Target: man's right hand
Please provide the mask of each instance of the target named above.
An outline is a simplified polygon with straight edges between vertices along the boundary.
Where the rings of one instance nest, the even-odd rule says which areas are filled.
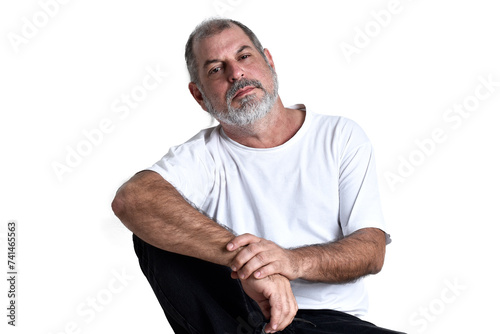
[[[266,319],[271,319],[265,328],[266,333],[273,333],[284,329],[291,323],[295,316],[298,309],[297,303],[292,291],[289,280],[285,277],[276,273],[263,279],[257,279],[250,277],[245,280],[240,280],[244,290],[248,296],[257,302]]]

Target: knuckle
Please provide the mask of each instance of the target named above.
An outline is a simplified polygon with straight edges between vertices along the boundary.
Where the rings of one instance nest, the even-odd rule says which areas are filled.
[[[252,237],[252,234],[248,233],[245,233],[240,236],[243,238],[248,238]]]
[[[236,267],[236,268],[240,268],[242,264],[242,260],[238,257],[236,257],[233,261],[232,265]]]
[[[266,259],[266,256],[264,254],[260,253],[258,253],[255,257],[256,259],[262,263],[265,263]]]
[[[248,251],[253,253],[257,251],[259,247],[258,246],[257,244],[253,243],[251,244],[246,247]]]
[[[265,266],[261,271],[261,273],[267,275],[267,276],[272,275],[278,272],[271,263],[270,265]]]

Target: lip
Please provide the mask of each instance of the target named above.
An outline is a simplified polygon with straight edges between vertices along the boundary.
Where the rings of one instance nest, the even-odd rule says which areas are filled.
[[[246,95],[252,92],[255,88],[254,86],[247,86],[237,91],[233,98],[234,99],[245,96]]]

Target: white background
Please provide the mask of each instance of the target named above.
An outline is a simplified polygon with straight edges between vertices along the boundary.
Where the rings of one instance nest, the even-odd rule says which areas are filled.
[[[7,281],[0,283],[1,333],[17,333],[170,333],[168,323],[137,263],[131,244],[131,235],[114,216],[109,206],[117,188],[137,171],[157,161],[172,146],[186,140],[212,122],[189,95],[183,55],[185,42],[193,27],[203,19],[218,14],[215,1],[167,1],[151,0],[77,1],[3,1],[0,6],[0,108],[1,112],[0,267],[6,276],[7,221],[18,221],[18,291],[17,327],[7,326]],[[389,0],[361,1],[274,1],[222,0],[228,5],[218,12],[249,25],[273,55],[280,81],[280,94],[285,104],[305,103],[311,111],[351,117],[365,129],[375,146],[382,198],[393,241],[389,247],[383,272],[367,280],[371,297],[371,312],[367,319],[383,326],[413,333],[491,332],[498,313],[499,288],[495,268],[498,263],[499,150],[500,60],[498,7],[490,0],[459,1],[399,0],[393,14],[380,25],[373,15],[391,7]],[[138,93],[149,68],[169,73],[126,115],[114,112],[124,94]],[[79,147],[88,154],[58,177],[53,163],[65,164],[69,150]],[[448,109],[467,102],[473,111],[460,121],[445,121]],[[94,137],[95,145],[85,147],[85,133],[94,131],[104,119],[112,123],[106,134]],[[405,175],[392,188],[385,176],[399,171]],[[443,141],[432,146],[428,141],[435,129],[441,129]],[[357,52],[346,57],[340,45],[357,47]],[[497,83],[488,90],[481,85],[480,76]],[[427,154],[420,153],[416,141],[426,141]],[[401,167],[401,159],[414,161],[412,169]],[[43,13],[43,3],[51,3],[50,15]],[[359,31],[367,29],[371,36],[363,38]],[[481,101],[474,97],[477,91],[483,94]],[[39,26],[30,30],[27,21]]]

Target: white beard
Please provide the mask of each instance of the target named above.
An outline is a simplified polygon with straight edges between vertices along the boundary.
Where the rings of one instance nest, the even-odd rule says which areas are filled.
[[[200,90],[206,105],[208,112],[216,119],[220,122],[231,125],[240,126],[245,126],[251,124],[267,115],[274,105],[278,96],[278,83],[277,76],[274,70],[271,68],[273,75],[273,92],[271,93],[265,90],[260,82],[256,80],[241,79],[234,84],[228,92],[226,97],[227,111],[223,111],[217,110],[207,98],[202,90]],[[260,100],[254,95],[250,94],[242,98],[240,102],[240,107],[236,108],[231,106],[232,99],[238,90],[250,85],[250,86],[254,86],[264,91],[264,97]]]

